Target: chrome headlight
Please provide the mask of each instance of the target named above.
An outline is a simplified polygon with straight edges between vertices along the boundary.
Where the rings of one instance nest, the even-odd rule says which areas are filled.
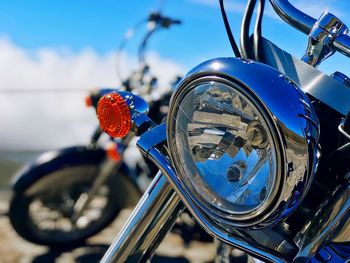
[[[228,58],[208,61],[194,69],[180,84],[172,99],[168,116],[167,129],[168,144],[172,160],[183,188],[202,211],[218,221],[237,227],[262,227],[278,221],[292,212],[303,196],[310,183],[316,162],[316,148],[319,126],[317,118],[309,100],[296,86],[279,72],[263,64],[242,60]]]

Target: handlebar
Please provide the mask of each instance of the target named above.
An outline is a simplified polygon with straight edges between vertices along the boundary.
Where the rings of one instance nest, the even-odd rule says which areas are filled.
[[[308,35],[309,35],[314,25],[317,21],[316,19],[304,13],[295,7],[287,0],[269,0],[276,13],[286,22],[300,31]],[[335,50],[349,57],[350,57],[350,36],[345,34],[341,34],[334,39],[333,46]]]
[[[161,29],[169,29],[173,25],[178,25],[182,23],[181,20],[171,18],[163,15],[159,12],[151,12],[148,16],[137,23],[134,27],[129,30],[124,39],[121,43],[117,51],[117,55],[116,72],[120,80],[123,80],[119,71],[119,55],[133,35],[135,30],[145,23],[154,23],[154,26],[149,27],[148,30],[142,40],[138,50],[138,56],[139,64],[142,71],[145,64],[146,66],[144,55],[146,49],[147,43],[151,36],[157,31]]]
[[[178,25],[182,23],[181,20],[175,19],[165,16],[158,12],[151,12],[148,18],[148,22],[151,22],[155,23],[155,26],[150,28],[144,37],[140,45],[138,52],[139,62],[142,72],[140,80],[140,82],[142,82],[145,72],[144,67],[147,67],[147,64],[145,62],[145,56],[147,44],[151,36],[156,32],[161,29],[168,29],[173,25]]]

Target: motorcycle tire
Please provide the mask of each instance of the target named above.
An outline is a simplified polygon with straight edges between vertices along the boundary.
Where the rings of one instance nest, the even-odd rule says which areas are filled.
[[[96,175],[98,164],[76,164],[68,165],[51,172],[34,183],[23,192],[15,193],[10,203],[9,210],[9,215],[10,221],[13,227],[18,234],[25,239],[33,243],[54,247],[70,247],[81,243],[86,239],[94,235],[109,225],[117,216],[121,209],[136,204],[140,197],[140,193],[134,184],[120,171],[116,174],[111,176],[108,180],[98,191],[84,211],[82,216],[74,224],[71,220],[73,205],[78,198],[89,189]]]

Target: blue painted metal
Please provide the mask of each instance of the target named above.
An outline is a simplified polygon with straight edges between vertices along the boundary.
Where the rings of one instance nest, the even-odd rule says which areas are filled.
[[[49,174],[60,169],[72,166],[85,165],[94,165],[98,166],[106,157],[106,153],[104,149],[100,148],[85,146],[75,146],[72,147],[46,152],[41,155],[34,161],[26,165],[20,171],[16,173],[11,181],[11,186],[14,192],[22,192],[39,180]],[[132,177],[130,169],[123,163],[120,169],[129,177],[134,185],[137,185],[134,177]]]

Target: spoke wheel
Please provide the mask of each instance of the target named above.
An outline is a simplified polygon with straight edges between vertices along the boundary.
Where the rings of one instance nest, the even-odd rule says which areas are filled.
[[[80,242],[93,235],[108,225],[118,214],[121,209],[127,206],[135,204],[139,197],[138,193],[130,182],[122,174],[112,175],[106,183],[100,187],[87,206],[81,214],[80,218],[75,218],[76,213],[74,208],[77,201],[87,197],[87,192],[90,188],[97,173],[97,166],[93,165],[77,165],[79,166],[67,167],[51,173],[47,175],[35,183],[24,192],[15,194],[11,202],[9,215],[12,225],[19,235],[32,242],[39,244],[53,246],[70,246]]]

